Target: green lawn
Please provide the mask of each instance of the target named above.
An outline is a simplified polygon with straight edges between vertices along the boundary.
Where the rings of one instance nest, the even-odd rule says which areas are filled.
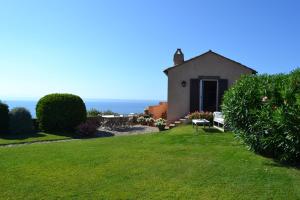
[[[281,166],[271,160],[252,153],[234,139],[233,135],[229,133],[203,132],[196,134],[194,129],[190,126],[182,126],[163,133],[81,140],[59,143],[36,144],[21,146],[0,148],[0,198],[5,199],[148,199],[300,199],[300,169]]]
[[[0,137],[0,146],[6,144],[15,144],[40,141],[59,140],[64,139],[69,139],[72,137],[69,135],[57,135],[46,133],[40,132],[38,133],[22,134],[12,135],[8,134],[4,136],[2,134]]]

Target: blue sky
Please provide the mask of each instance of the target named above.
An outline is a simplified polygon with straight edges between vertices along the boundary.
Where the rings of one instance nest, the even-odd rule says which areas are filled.
[[[186,59],[196,56],[210,49],[255,69],[260,73],[272,73],[289,72],[300,65],[300,1],[295,1],[227,0],[212,1],[138,0],[117,1],[113,0],[84,0],[80,1],[70,0],[0,1],[0,98],[38,98],[46,94],[54,92],[65,92],[77,94],[85,98],[138,99],[166,99],[167,93],[167,78],[162,71],[172,65],[172,58],[176,48],[182,48]]]

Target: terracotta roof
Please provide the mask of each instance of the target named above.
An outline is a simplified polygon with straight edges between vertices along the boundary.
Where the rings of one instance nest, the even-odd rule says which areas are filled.
[[[203,56],[209,53],[212,53],[216,55],[226,59],[230,61],[240,65],[240,66],[248,69],[252,71],[253,74],[256,74],[257,72],[257,71],[240,63],[228,58],[217,53],[212,51],[213,50],[210,50],[202,54],[197,56],[185,61],[181,64],[174,66],[168,68],[164,70],[164,72],[167,76],[168,75],[168,71],[171,69],[182,66],[183,65],[198,58]]]

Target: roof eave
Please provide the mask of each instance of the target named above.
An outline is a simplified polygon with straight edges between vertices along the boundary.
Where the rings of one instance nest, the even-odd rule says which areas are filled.
[[[208,51],[204,53],[194,57],[190,59],[185,61],[182,63],[181,64],[170,67],[164,70],[163,72],[168,76],[168,72],[169,70],[182,65],[186,63],[196,59],[208,53],[213,53],[226,59],[238,64],[243,67],[252,71],[252,74],[257,74],[258,72],[252,68],[251,68],[240,63],[224,56],[215,52],[211,50]]]

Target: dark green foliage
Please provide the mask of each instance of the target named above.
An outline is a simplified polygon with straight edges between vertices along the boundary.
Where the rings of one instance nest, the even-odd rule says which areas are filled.
[[[255,151],[275,158],[285,162],[296,162],[300,161],[300,71],[299,69],[287,75],[282,74],[274,75],[257,75],[245,76],[240,80],[229,90],[225,94],[222,109],[228,126],[233,129],[236,135],[243,139],[248,146]]]
[[[108,110],[100,112],[100,115],[119,115],[119,113],[114,112],[110,110]]]
[[[0,134],[2,133],[6,133],[8,132],[9,122],[9,113],[8,115],[9,111],[8,106],[5,104],[0,102]]]
[[[90,117],[95,117],[101,115],[101,112],[98,110],[94,108],[91,109],[87,111],[87,116]]]
[[[37,120],[37,119],[34,118],[33,120],[32,118],[33,128],[35,131],[39,131],[39,124]]]
[[[119,114],[110,110],[102,111],[97,110],[99,109],[92,108],[91,109],[87,111],[87,116],[90,117],[94,117],[104,115],[119,115]]]
[[[49,94],[40,99],[36,107],[36,111],[37,117],[39,124],[40,129],[44,131],[52,132],[61,131],[72,131],[80,124],[86,120],[87,113],[85,105],[82,99],[78,96],[70,94]]]
[[[31,133],[33,130],[33,125],[32,118],[30,113],[27,109],[20,107],[16,107],[18,108],[13,108],[9,113],[9,127],[10,133],[15,134],[24,134]]]

